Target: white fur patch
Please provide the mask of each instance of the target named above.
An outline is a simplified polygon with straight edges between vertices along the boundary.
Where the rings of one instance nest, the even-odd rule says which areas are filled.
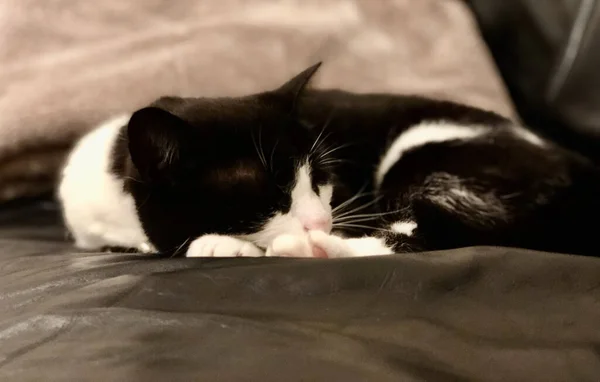
[[[115,246],[135,248],[142,252],[151,252],[155,251],[145,234],[138,218],[133,198],[123,191],[123,182],[110,173],[111,152],[120,128],[128,123],[130,115],[111,119],[86,135],[78,142],[69,157],[63,170],[58,195],[63,207],[63,217],[78,247],[92,250],[107,246]]]
[[[490,213],[492,211],[496,211],[497,213],[504,212],[502,205],[498,203],[497,199],[490,194],[478,194],[469,190],[464,187],[452,188],[447,195],[432,196],[431,199],[443,205],[449,209],[454,209],[458,201],[464,206],[468,206],[470,208],[484,212]]]
[[[299,235],[283,234],[275,239],[268,248],[265,254],[270,257],[312,257],[313,255],[310,241],[307,235]]]
[[[370,256],[385,255],[389,255],[394,253],[391,248],[387,247],[383,239],[374,237],[364,237],[362,238],[357,238],[345,239],[346,243],[351,250],[351,255],[355,257]]]
[[[58,196],[62,204],[64,219],[78,247],[92,250],[107,246],[117,246],[137,249],[142,252],[155,252],[156,250],[145,235],[138,217],[133,198],[123,191],[123,182],[110,172],[111,152],[121,127],[128,123],[129,116],[124,116],[108,121],[86,135],[76,145],[71,153],[63,170]],[[307,229],[317,229],[329,233],[331,229],[331,200],[334,187],[330,184],[319,186],[318,195],[312,188],[310,164],[304,163],[297,169],[294,186],[291,191],[291,210],[285,214],[280,213],[270,219],[263,229],[255,234],[232,237],[217,235],[205,235],[193,241],[187,251],[187,257],[200,257],[263,256],[263,251],[256,246],[266,248],[277,238],[285,234],[297,236],[306,241],[308,237]],[[291,244],[281,240],[283,250]]]
[[[313,248],[317,247],[325,252],[328,258],[361,257],[365,256],[388,255],[394,253],[391,249],[385,245],[384,239],[373,237],[352,238],[348,239],[321,231],[309,231],[308,236],[292,235],[283,235],[274,240],[272,244],[267,250],[267,256],[284,257],[314,257]]]
[[[333,190],[333,186],[330,184],[319,186],[319,195],[312,189],[311,174],[311,169],[309,163],[304,163],[296,170],[295,182],[291,192],[291,197],[292,201],[290,210],[287,214],[278,213],[267,222],[261,231],[248,235],[237,236],[241,239],[249,241],[263,248],[268,248],[273,242],[277,238],[283,235],[293,235],[299,237],[306,237],[306,227],[311,227],[307,229],[318,229],[328,233],[330,232],[332,223],[331,202]]]
[[[513,132],[519,137],[532,144],[537,146],[544,147],[545,145],[545,141],[540,137],[533,132],[527,129],[520,126],[513,126]]]
[[[235,236],[240,239],[251,242],[262,248],[267,248],[278,237],[285,234],[291,234],[300,236],[304,234],[302,224],[289,213],[285,214],[278,213],[269,219],[269,220],[260,231],[250,234]]]
[[[291,208],[289,213],[302,224],[303,229],[312,230],[318,229],[327,232],[331,230],[332,217],[330,204],[333,191],[333,187],[331,184],[325,185],[319,187],[319,195],[313,190],[312,186],[311,169],[309,163],[305,163],[297,169],[295,184],[291,192],[291,200],[292,198]]]
[[[468,140],[482,135],[489,131],[489,129],[481,126],[470,126],[441,122],[426,122],[411,127],[396,138],[381,160],[375,175],[375,182],[376,186],[380,186],[388,171],[392,168],[405,153],[415,148],[419,147],[432,143],[437,143],[454,140]]]
[[[408,236],[412,236],[413,232],[417,227],[417,223],[413,221],[407,221],[409,222],[402,221],[401,222],[397,222],[395,223],[391,226],[391,230],[397,233],[402,234]]]
[[[385,245],[384,239],[380,238],[372,237],[352,238],[348,239],[318,231],[312,231],[310,235],[311,244],[324,250],[327,254],[329,258],[354,257],[358,257],[382,255],[388,255],[394,253],[391,249]]]
[[[447,189],[441,189],[438,194],[429,196],[430,200],[438,204],[448,210],[451,210],[467,214],[471,217],[477,216],[479,219],[488,218],[503,218],[507,215],[505,207],[492,192],[475,192],[462,185],[459,179],[447,178],[447,181],[452,181],[456,184]]]
[[[264,252],[253,244],[249,242],[232,237],[219,235],[203,235],[191,243],[186,253],[186,257],[259,257],[264,256]]]
[[[481,197],[465,188],[453,188],[448,191],[453,195],[449,196],[456,200],[456,196],[463,200],[467,204],[478,206],[482,206],[487,204]]]
[[[323,185],[319,186],[319,196],[321,200],[321,202],[329,212],[329,215],[331,215],[331,205],[330,205],[333,194],[333,185],[331,184],[325,184],[327,185]]]

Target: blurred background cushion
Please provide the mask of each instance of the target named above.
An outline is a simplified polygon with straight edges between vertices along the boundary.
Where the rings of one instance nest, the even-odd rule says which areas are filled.
[[[467,6],[459,0],[369,0],[305,0],[301,1],[269,0],[172,1],[168,0],[109,0],[89,2],[30,0],[7,0],[0,3],[0,196],[0,202],[26,196],[35,196],[52,190],[59,167],[68,148],[76,138],[102,120],[120,112],[133,110],[162,95],[205,96],[239,95],[276,86],[294,73],[322,58],[326,62],[314,84],[320,87],[336,87],[357,91],[417,93],[464,102],[512,116],[513,109]]]
[[[600,65],[600,3],[594,0],[468,0],[474,11],[486,41],[488,43],[521,117],[529,125],[567,146],[583,153],[600,163]]]

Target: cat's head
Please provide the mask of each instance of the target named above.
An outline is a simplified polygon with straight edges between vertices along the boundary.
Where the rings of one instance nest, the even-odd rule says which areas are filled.
[[[332,219],[330,206],[333,190],[332,173],[323,159],[326,144],[318,138],[322,129],[317,126],[306,126],[297,118],[296,104],[309,81],[318,68],[318,64],[307,69],[277,89],[245,97],[209,99],[197,98],[162,98],[149,107],[139,110],[133,114],[127,127],[127,137],[131,163],[126,179],[126,187],[134,197],[142,224],[149,238],[159,250],[169,251],[203,234],[221,234],[243,237],[264,248],[277,236],[284,233],[301,233],[312,228],[330,232]]]

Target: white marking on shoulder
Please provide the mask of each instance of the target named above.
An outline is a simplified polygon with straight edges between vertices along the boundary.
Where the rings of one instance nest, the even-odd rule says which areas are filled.
[[[413,232],[417,227],[417,223],[413,221],[401,221],[395,223],[391,225],[391,230],[397,233],[402,234],[408,236],[412,236]]]
[[[520,126],[515,125],[513,128],[514,133],[519,137],[532,144],[537,146],[544,147],[545,145],[545,141],[539,136],[530,130]]]
[[[114,176],[110,171],[111,153],[121,127],[128,123],[130,115],[123,115],[107,121],[81,138],[70,154],[64,167],[58,193],[65,221],[78,247],[93,250],[106,246],[114,246],[134,248],[146,253],[155,251],[141,226],[133,198],[123,191],[123,181]]]
[[[441,122],[425,122],[411,127],[399,135],[386,152],[381,160],[375,175],[375,182],[376,186],[380,186],[388,171],[392,168],[405,153],[415,148],[423,146],[427,144],[456,140],[468,140],[482,135],[489,131],[489,128],[481,126],[472,126]]]

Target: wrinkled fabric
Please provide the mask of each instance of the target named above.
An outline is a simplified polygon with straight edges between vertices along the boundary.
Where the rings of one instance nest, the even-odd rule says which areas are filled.
[[[155,259],[148,255],[79,253],[66,242],[54,206],[48,203],[2,211],[0,220],[0,380],[29,381],[296,381],[586,381],[597,382],[600,370],[600,263],[598,259],[503,248],[479,247],[440,252],[335,260],[308,259]]]
[[[218,1],[114,0],[74,2],[70,0],[7,0],[0,3],[0,202],[47,192],[53,187],[57,172],[68,149],[76,138],[104,119],[142,106],[163,95],[202,96],[240,95],[275,87],[292,75],[319,60],[326,60],[314,85],[321,87],[336,87],[356,91],[415,93],[456,100],[513,116],[512,108],[467,7],[459,0],[302,0],[222,0]]]

